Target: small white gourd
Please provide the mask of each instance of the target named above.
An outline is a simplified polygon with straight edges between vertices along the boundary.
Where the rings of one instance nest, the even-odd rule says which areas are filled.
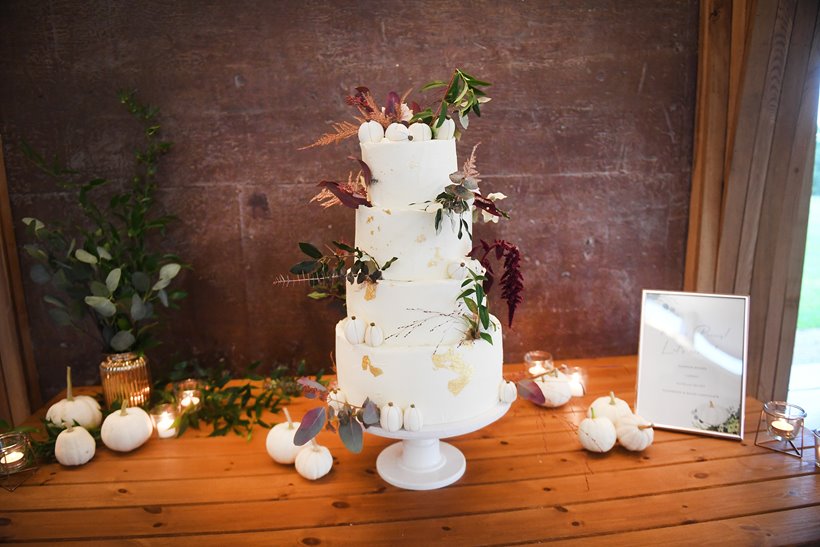
[[[403,425],[405,430],[413,432],[416,432],[421,430],[423,426],[423,416],[417,407],[413,403],[404,411],[403,418]]]
[[[634,415],[621,417],[616,427],[616,431],[618,442],[625,448],[630,451],[641,452],[653,443],[654,437],[654,433],[652,424],[640,416]]]
[[[422,141],[428,141],[432,139],[432,131],[429,125],[422,123],[417,122],[410,125],[409,130],[410,135],[408,138],[409,140],[421,142]]]
[[[56,440],[54,451],[56,459],[61,465],[68,466],[76,466],[83,465],[92,459],[95,454],[96,448],[96,442],[90,433],[83,426],[69,426],[68,429],[61,431]]]
[[[572,395],[571,387],[565,375],[558,370],[553,370],[548,373],[540,377],[536,383],[542,391],[545,400],[542,406],[550,408],[556,408],[564,405],[571,399]]]
[[[326,475],[331,470],[333,462],[332,456],[328,448],[317,444],[312,439],[309,444],[303,448],[296,457],[295,463],[295,467],[298,473],[303,477],[309,480],[316,480]]]
[[[286,422],[278,424],[271,428],[266,437],[266,450],[271,458],[278,463],[283,464],[293,464],[298,454],[305,447],[294,445],[294,437],[300,425],[300,422],[293,422],[287,408],[283,408],[286,418]]]
[[[385,135],[388,140],[396,142],[401,141],[407,141],[410,136],[410,132],[407,126],[399,123],[393,123],[388,126]]]
[[[382,141],[385,134],[384,129],[381,124],[373,120],[370,120],[360,125],[358,132],[359,141],[362,143],[377,143]]]
[[[365,342],[368,346],[375,347],[382,345],[384,341],[384,337],[382,329],[377,325],[375,323],[371,322],[368,326],[365,332]]]
[[[360,344],[365,341],[366,323],[361,319],[355,316],[351,316],[346,322],[344,327],[345,337],[350,344]]]
[[[153,422],[148,414],[141,407],[127,407],[124,400],[121,410],[108,415],[102,425],[100,434],[103,442],[109,449],[121,452],[129,452],[141,446],[153,435]]]
[[[380,425],[383,430],[390,432],[394,432],[402,429],[403,419],[402,411],[392,402],[389,402],[380,408]]]
[[[434,138],[436,140],[449,140],[453,138],[455,133],[455,122],[450,118],[444,120],[443,124],[439,127],[433,128]]]
[[[596,412],[591,407],[591,417],[585,419],[579,424],[578,435],[582,446],[588,451],[602,453],[609,451],[615,444],[617,438],[615,426],[609,418],[603,417],[596,417]]]
[[[512,403],[517,397],[517,388],[514,382],[508,381],[502,381],[499,387],[499,398],[501,402],[506,403]]]
[[[587,413],[588,418],[592,416],[592,410],[594,409],[596,416],[608,418],[616,426],[621,417],[631,415],[632,411],[627,403],[621,399],[615,397],[614,392],[610,392],[609,396],[600,397],[595,400],[590,406]]]
[[[102,421],[102,415],[99,403],[91,396],[74,396],[71,375],[71,367],[66,367],[66,397],[51,406],[47,411],[46,420],[60,427],[68,427],[76,423],[87,429],[91,429],[99,427]]]

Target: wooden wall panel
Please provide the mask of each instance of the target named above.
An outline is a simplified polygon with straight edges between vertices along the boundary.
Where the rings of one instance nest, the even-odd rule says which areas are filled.
[[[306,300],[301,290],[272,288],[271,281],[300,258],[295,242],[353,238],[353,217],[348,210],[323,211],[308,202],[319,179],[346,176],[355,143],[319,150],[295,151],[325,130],[329,122],[350,117],[341,99],[354,85],[368,85],[380,96],[445,76],[456,65],[492,81],[492,101],[458,146],[461,159],[480,140],[479,165],[487,189],[507,193],[512,222],[476,228],[476,237],[518,241],[525,256],[526,300],[505,337],[505,358],[518,362],[528,349],[545,348],[562,357],[630,353],[637,349],[641,288],[681,289],[688,209],[697,43],[698,1],[500,1],[383,3],[374,1],[205,3],[192,1],[124,3],[16,0],[0,4],[0,130],[4,133],[15,217],[73,218],[72,200],[38,177],[18,152],[20,138],[66,159],[71,166],[113,178],[128,173],[134,128],[115,101],[116,88],[138,87],[142,98],[162,107],[167,134],[177,145],[161,170],[163,207],[182,218],[165,243],[193,264],[184,281],[191,297],[169,327],[167,343],[152,355],[160,365],[193,351],[209,358],[223,356],[240,365],[254,359],[290,361],[305,356],[314,368],[327,367],[338,311]],[[49,324],[38,287],[26,285],[44,393],[60,387],[64,364],[75,364],[79,383],[96,381],[96,349]]]

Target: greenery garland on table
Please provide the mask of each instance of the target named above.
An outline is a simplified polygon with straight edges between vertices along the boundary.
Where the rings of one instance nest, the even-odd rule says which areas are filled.
[[[276,414],[292,397],[300,395],[301,391],[296,378],[304,375],[306,371],[305,360],[300,361],[295,368],[276,363],[267,375],[256,372],[262,361],[252,362],[241,374],[233,374],[225,362],[221,361],[215,367],[202,367],[195,358],[175,364],[167,375],[155,383],[148,411],[154,405],[162,403],[175,403],[174,382],[195,377],[199,383],[203,398],[199,408],[182,412],[176,421],[177,436],[182,436],[188,428],[199,429],[205,424],[212,427],[209,437],[224,436],[232,433],[251,441],[254,426],[273,427],[262,419],[265,412]],[[0,419],[0,433],[11,432],[27,433],[31,436],[32,446],[40,462],[55,462],[54,450],[56,438],[64,429],[42,418],[42,427],[24,426],[13,428],[6,422]],[[88,429],[99,446],[101,442],[99,428]],[[103,418],[119,409],[121,403],[117,402],[109,409],[103,411]],[[323,382],[321,370],[316,377],[319,382]],[[96,396],[102,402],[101,393]]]

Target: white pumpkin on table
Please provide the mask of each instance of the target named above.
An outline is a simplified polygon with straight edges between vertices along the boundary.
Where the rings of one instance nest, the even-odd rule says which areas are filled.
[[[87,429],[93,429],[99,427],[102,421],[102,415],[99,404],[93,397],[81,395],[74,396],[71,374],[71,367],[66,367],[66,397],[51,406],[46,413],[46,420],[60,427],[68,427],[77,424]]]
[[[153,422],[149,414],[139,407],[127,407],[125,400],[120,411],[116,411],[105,418],[101,430],[101,437],[104,445],[110,449],[121,452],[129,452],[141,446],[152,436],[154,427]]]
[[[266,439],[266,449],[271,458],[278,463],[283,464],[294,464],[298,453],[305,447],[294,445],[294,437],[300,425],[300,422],[293,422],[287,408],[283,408],[286,418],[286,422],[274,426],[268,433]]]
[[[615,426],[609,418],[597,415],[594,408],[590,407],[590,417],[584,419],[579,425],[578,432],[579,440],[584,448],[589,451],[600,453],[607,452],[612,449],[616,442],[617,436]]]
[[[61,465],[68,466],[76,466],[83,465],[92,459],[96,451],[96,442],[93,437],[83,426],[72,426],[60,432],[55,442],[54,452],[57,460]]]
[[[542,406],[550,408],[556,408],[564,405],[571,399],[572,393],[568,378],[558,370],[553,369],[536,378],[536,383],[542,391],[545,401]]]
[[[626,450],[639,452],[644,450],[651,445],[654,439],[654,431],[651,423],[640,416],[633,414],[629,416],[622,416],[619,420],[616,431],[618,441]]]
[[[316,480],[326,475],[331,470],[333,463],[333,458],[328,448],[317,444],[314,440],[311,440],[307,446],[302,447],[295,461],[295,466],[298,473],[303,477],[309,480]]]
[[[614,392],[610,392],[609,396],[600,397],[595,400],[590,406],[587,413],[587,417],[592,417],[593,410],[599,418],[604,417],[609,419],[613,425],[617,425],[621,417],[633,415],[631,409],[625,401],[616,397]]]

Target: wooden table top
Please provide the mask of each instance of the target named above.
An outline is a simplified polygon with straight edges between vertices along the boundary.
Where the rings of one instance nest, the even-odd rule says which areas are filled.
[[[634,401],[635,356],[571,361],[586,370],[588,394],[559,409],[543,409],[519,399],[503,419],[479,431],[449,441],[467,456],[467,473],[454,485],[435,491],[406,491],[388,485],[375,473],[376,456],[393,441],[366,434],[363,453],[348,454],[337,438],[325,432],[317,439],[334,454],[334,467],[328,476],[312,483],[300,477],[292,467],[273,463],[264,449],[266,430],[257,429],[250,443],[239,437],[206,438],[207,431],[189,431],[180,439],[152,440],[135,452],[121,455],[100,447],[91,463],[76,469],[47,464],[13,493],[0,489],[0,541],[91,545],[103,543],[214,545],[270,545],[405,544],[502,545],[553,542],[564,544],[606,543],[610,545],[703,544],[790,544],[820,540],[820,474],[815,469],[814,450],[805,450],[802,460],[753,445],[761,403],[749,400],[744,442],[656,430],[656,442],[643,453],[630,453],[618,447],[603,456],[582,451],[574,431],[590,401],[612,389],[627,401]],[[291,413],[298,418],[317,403],[301,398],[290,404]]]

